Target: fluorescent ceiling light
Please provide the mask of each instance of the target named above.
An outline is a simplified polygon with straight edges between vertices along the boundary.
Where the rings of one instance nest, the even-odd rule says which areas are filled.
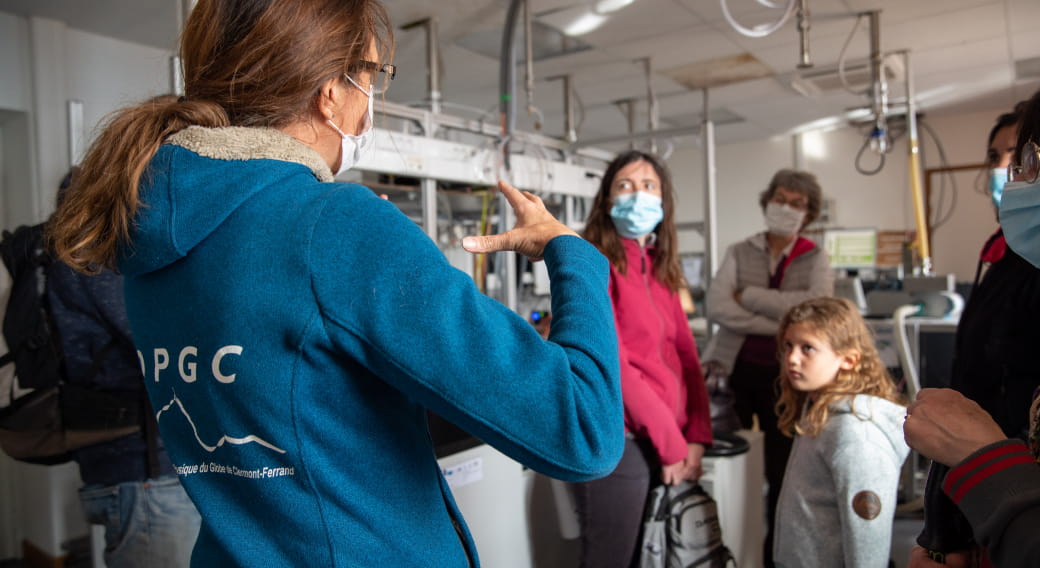
[[[597,0],[594,5],[594,11],[598,14],[605,14],[613,12],[625,7],[634,2],[634,0]]]
[[[574,36],[584,35],[600,27],[607,20],[606,16],[589,11],[580,14],[563,27],[562,31],[567,35]]]

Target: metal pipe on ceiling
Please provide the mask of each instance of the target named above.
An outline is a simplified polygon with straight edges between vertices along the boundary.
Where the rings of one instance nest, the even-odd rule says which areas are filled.
[[[570,75],[562,76],[564,100],[565,141],[573,143],[577,141],[577,135],[575,123],[572,86],[572,79]]]
[[[808,5],[808,0],[799,0],[799,5],[797,13],[797,24],[800,40],[800,56],[797,68],[807,68],[814,67],[810,53],[809,32],[811,26],[810,21],[810,13]]]
[[[409,30],[419,26],[424,26],[426,37],[427,67],[428,77],[427,85],[428,95],[431,111],[435,113],[441,112],[442,100],[442,95],[440,87],[440,75],[439,28],[437,18],[429,17],[401,26],[401,30]]]
[[[579,141],[574,143],[570,147],[575,149],[592,147],[621,142],[640,140],[653,137],[660,138],[695,135],[701,132],[701,125],[662,129],[658,129],[653,131],[633,132],[626,134]],[[630,101],[620,101],[616,104],[628,103]]]
[[[650,132],[656,131],[658,127],[658,121],[659,107],[653,83],[653,72],[652,59],[649,57],[643,58],[645,77],[647,86],[648,116],[648,128]],[[650,153],[657,154],[657,141],[655,137],[649,137],[650,149]]]
[[[517,57],[515,39],[516,25],[521,4],[527,0],[511,0],[507,11],[502,40],[499,76],[501,133],[504,140],[503,151],[503,162],[505,169],[509,171],[509,138],[515,129],[516,117],[516,102],[514,94],[516,90],[516,67]]]
[[[502,142],[501,147],[503,166],[507,174],[510,169],[510,138],[515,129],[516,117],[516,102],[514,94],[516,90],[516,64],[517,60],[516,45],[514,41],[519,8],[527,0],[511,0],[507,13],[503,33],[500,63],[500,109]],[[504,267],[504,275],[500,280],[506,295],[504,303],[508,308],[514,311],[518,310],[518,302],[516,286],[517,278],[517,270],[514,253],[502,252],[497,254],[496,271]],[[510,229],[514,221],[513,211],[503,196],[499,195],[499,207],[500,215],[499,232],[504,232]]]

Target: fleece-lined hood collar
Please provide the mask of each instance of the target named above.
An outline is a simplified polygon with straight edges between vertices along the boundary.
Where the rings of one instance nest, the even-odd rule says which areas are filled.
[[[906,445],[903,435],[903,424],[906,413],[906,407],[888,400],[873,396],[861,394],[850,398],[846,398],[834,403],[829,407],[834,414],[851,413],[864,420],[872,420],[884,434],[899,456],[906,451]]]
[[[291,176],[308,175],[321,182],[335,181],[331,170],[318,153],[289,135],[272,128],[227,127],[213,128],[192,126],[170,136],[160,148],[142,179],[141,198],[129,247],[124,250],[119,263],[122,271],[127,274],[147,273],[163,267],[185,256],[252,195]]]

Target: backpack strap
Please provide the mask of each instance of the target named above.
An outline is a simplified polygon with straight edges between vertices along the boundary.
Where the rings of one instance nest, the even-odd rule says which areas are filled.
[[[158,426],[156,417],[149,400],[145,389],[142,389],[141,402],[141,409],[143,417],[143,428],[147,445],[147,459],[146,470],[148,479],[154,479],[159,477],[160,473],[160,468],[158,456]]]

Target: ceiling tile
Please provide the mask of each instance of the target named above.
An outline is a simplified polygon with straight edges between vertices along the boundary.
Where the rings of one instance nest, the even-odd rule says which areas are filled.
[[[1009,30],[1013,33],[1020,32],[1032,32],[1035,40],[1037,26],[1040,22],[1040,3],[1035,0],[1006,0],[1006,8],[1009,26]]]
[[[1005,35],[1006,27],[1003,12],[990,6],[984,6],[957,10],[952,10],[923,19],[901,20],[886,19],[882,16],[881,44],[883,50],[888,51],[911,48],[915,50],[923,50],[972,42]]]
[[[709,27],[699,26],[676,32],[655,35],[612,46],[604,50],[619,57],[631,59],[652,56],[656,68],[663,69],[693,62],[742,53],[744,50],[717,31]]]
[[[1037,36],[1037,31],[1015,32],[1010,39],[1010,50],[1014,61],[1040,56],[1040,40]],[[1040,22],[1040,18],[1036,21]]]
[[[687,10],[672,0],[638,0],[632,4],[608,15],[607,21],[599,28],[583,36],[582,39],[598,47],[608,47],[648,37],[657,36],[699,25],[700,21]]]
[[[909,21],[921,18],[938,16],[947,13],[977,7],[984,7],[991,11],[1002,12],[1004,0],[944,0],[934,1],[880,0],[844,0],[852,12],[881,10],[881,17],[883,21]]]

